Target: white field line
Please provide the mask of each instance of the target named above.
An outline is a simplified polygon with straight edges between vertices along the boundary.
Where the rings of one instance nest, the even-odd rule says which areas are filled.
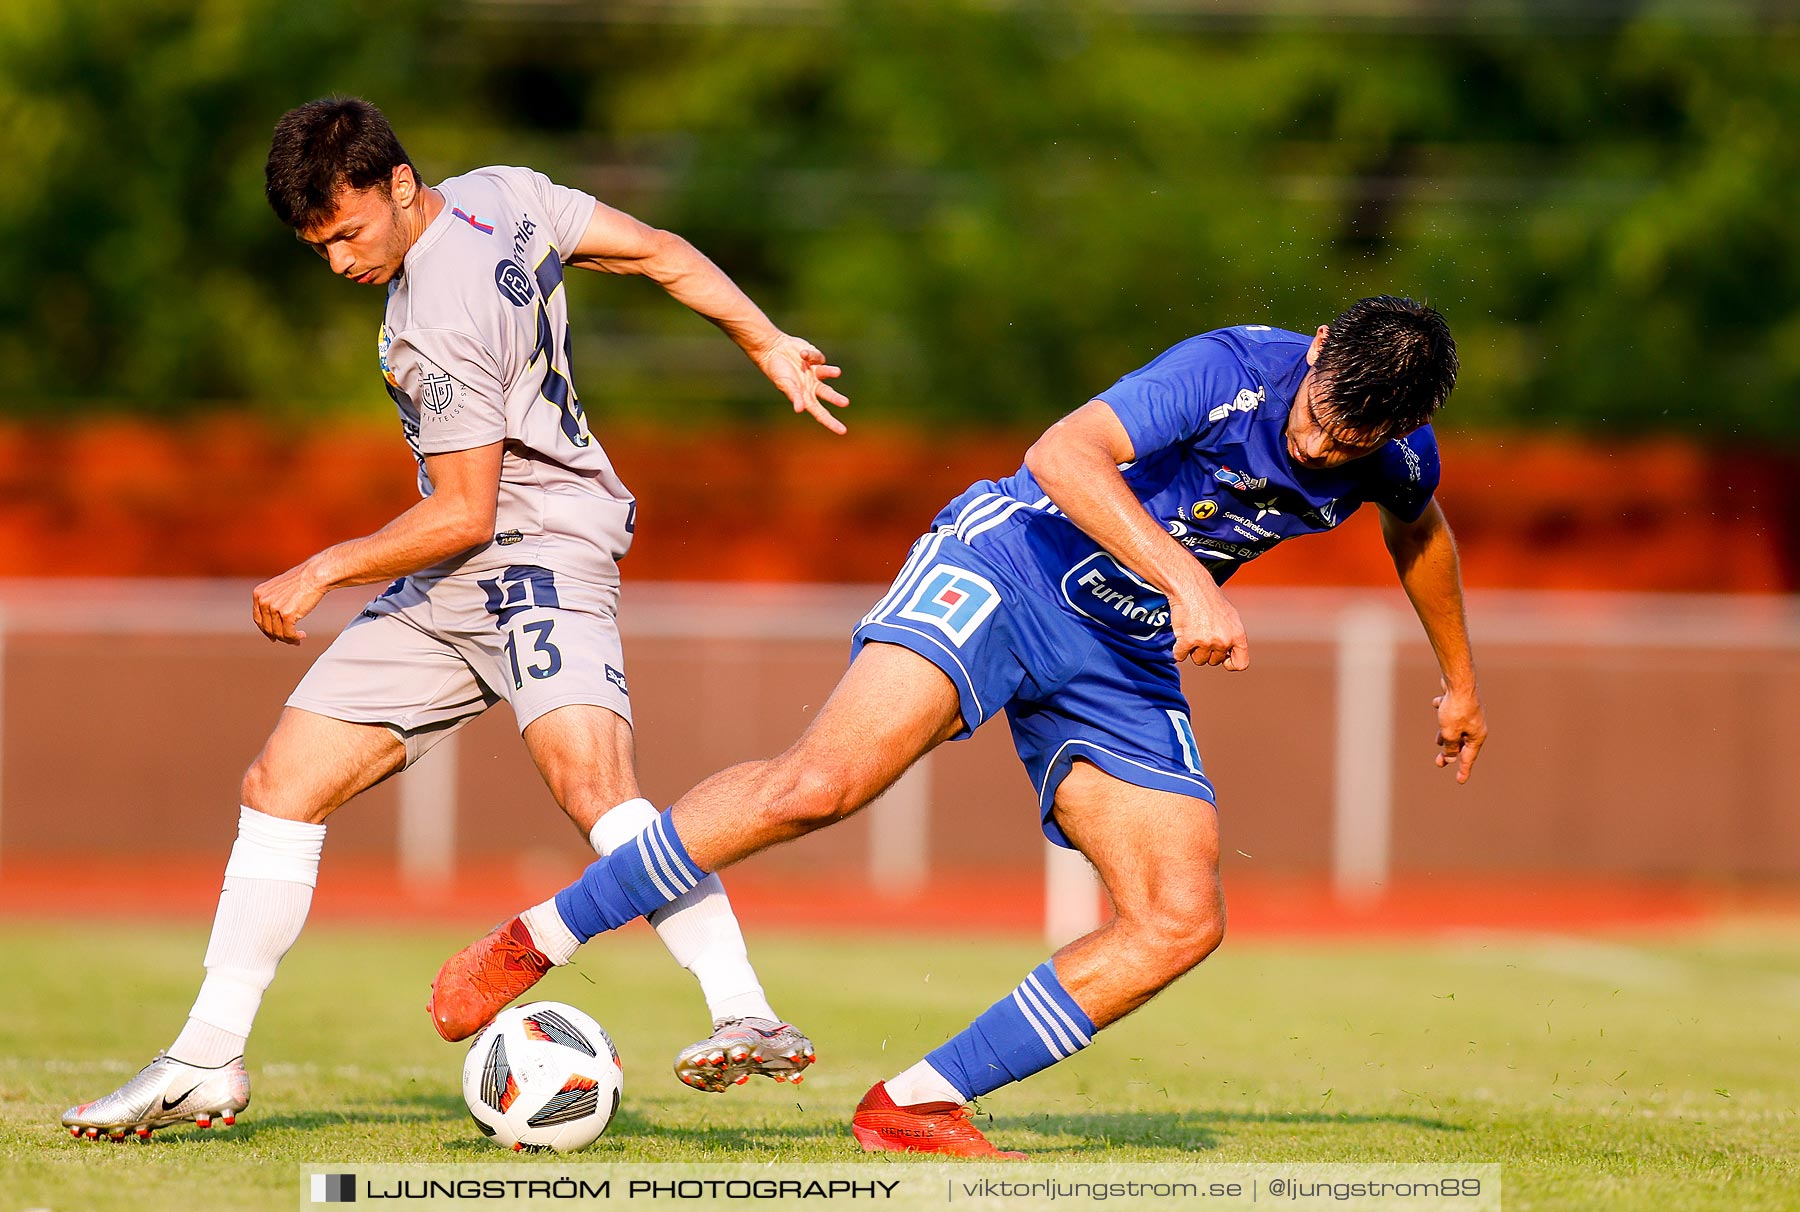
[[[1693,993],[1717,983],[1718,973],[1702,965],[1627,944],[1562,935],[1500,931],[1468,931],[1455,933],[1445,944],[1453,960],[1484,967],[1520,967],[1555,975],[1575,977],[1613,988],[1650,992]],[[1734,992],[1746,993],[1774,1003],[1800,1006],[1800,977],[1741,973],[1742,983],[1734,982]]]

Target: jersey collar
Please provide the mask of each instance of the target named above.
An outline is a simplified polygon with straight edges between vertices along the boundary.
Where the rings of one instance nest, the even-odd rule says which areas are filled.
[[[455,204],[454,193],[444,183],[433,187],[443,199],[443,206],[404,257],[401,276],[414,267],[416,259],[422,258],[451,225]]]

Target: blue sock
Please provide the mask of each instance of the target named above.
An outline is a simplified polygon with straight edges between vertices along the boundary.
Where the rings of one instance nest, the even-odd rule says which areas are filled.
[[[557,911],[576,938],[582,942],[648,914],[685,894],[708,874],[692,861],[675,830],[669,809],[664,811],[644,832],[609,855],[591,864],[577,882],[555,894]]]
[[[980,1015],[968,1028],[926,1056],[926,1060],[967,1098],[977,1097],[1038,1072],[1088,1046],[1095,1028],[1090,1018],[1063,989],[1050,960],[1036,968],[1013,992]]]

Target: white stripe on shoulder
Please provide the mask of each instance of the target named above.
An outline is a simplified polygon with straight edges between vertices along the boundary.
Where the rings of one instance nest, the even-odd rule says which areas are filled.
[[[996,494],[987,494],[958,517],[954,530],[957,537],[965,539],[969,529],[982,519],[1005,507],[1010,499]]]
[[[921,576],[929,568],[948,531],[940,531],[920,540],[921,545],[895,582],[889,592],[861,621],[859,625],[880,621],[915,589]]]
[[[969,527],[962,537],[965,544],[977,536],[1000,525],[1017,512],[1030,508],[1026,502],[1012,501],[1005,507],[984,519],[979,523]]]
[[[859,621],[859,626],[875,618],[891,605],[892,601],[916,569],[922,550],[931,540],[933,536],[927,535],[915,540],[907,559],[894,579],[887,593],[872,606]]]

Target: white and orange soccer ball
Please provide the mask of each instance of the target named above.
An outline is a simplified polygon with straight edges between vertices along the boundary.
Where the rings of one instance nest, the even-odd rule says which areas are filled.
[[[519,1150],[570,1152],[589,1145],[603,1133],[618,1109],[622,1093],[622,1066],[610,1037],[593,1018],[572,1006],[555,1002],[536,1002],[506,1009],[474,1039],[463,1068],[463,1095],[479,1129],[499,1146]]]

